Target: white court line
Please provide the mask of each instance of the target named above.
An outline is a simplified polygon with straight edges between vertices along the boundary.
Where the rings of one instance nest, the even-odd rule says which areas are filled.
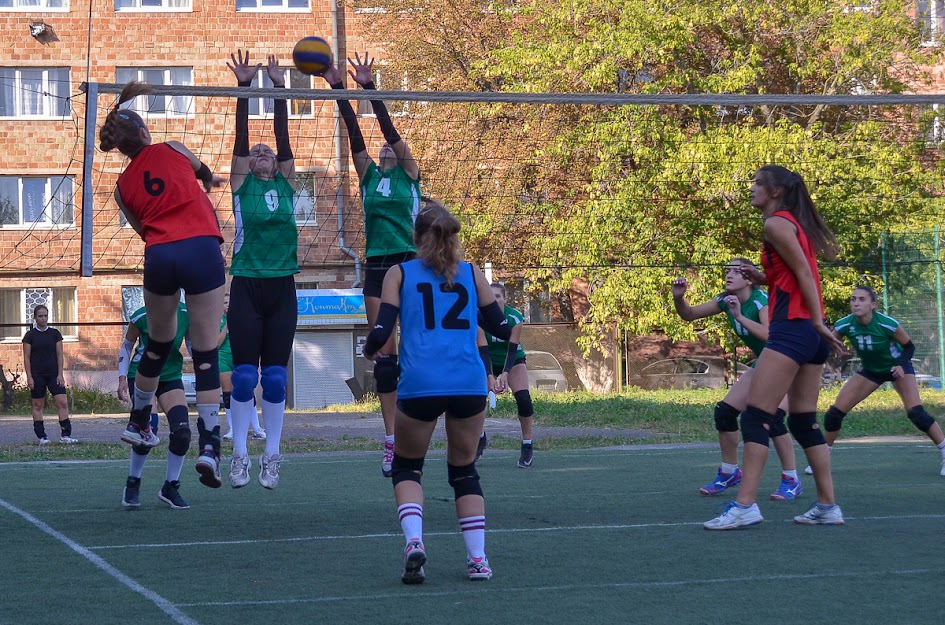
[[[149,589],[143,586],[108,563],[102,558],[30,514],[0,498],[0,506],[19,516],[43,532],[61,542],[105,573],[154,604],[163,612],[179,625],[199,625],[199,623],[180,611],[173,603]]]
[[[602,589],[619,589],[678,588],[688,586],[779,582],[847,578],[861,578],[893,575],[898,576],[941,575],[945,569],[913,569],[855,572],[836,572],[735,577],[728,578],[625,582],[582,584],[531,587],[499,587],[493,582],[487,585],[479,585],[477,590],[436,591],[432,592],[417,591],[417,595],[425,597],[466,596],[479,596],[490,593],[554,592],[592,591]],[[323,597],[254,601],[227,601],[181,604],[184,607],[217,607],[328,603],[348,601],[357,601],[399,599],[405,597],[404,593],[381,593],[368,595],[340,595]]]
[[[233,545],[350,540],[402,537],[402,532],[384,532],[370,534],[309,536],[267,539],[251,539],[183,542],[179,543],[142,543],[90,546],[89,550],[165,548],[202,546],[222,546]],[[564,532],[600,530],[604,531],[634,529],[693,527],[702,526],[702,521],[692,522],[624,524],[601,525],[554,526],[530,528],[511,528],[487,529],[486,534],[544,533],[551,532]],[[945,519],[945,514],[918,514],[916,515],[898,515],[859,517],[846,517],[846,521],[874,521],[920,519]],[[456,532],[425,532],[425,536],[454,536]],[[784,519],[784,523],[791,522],[791,519]]]

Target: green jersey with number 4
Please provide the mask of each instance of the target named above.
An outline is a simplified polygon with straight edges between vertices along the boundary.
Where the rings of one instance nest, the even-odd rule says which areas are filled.
[[[248,174],[242,185],[233,195],[233,206],[236,229],[230,273],[234,276],[257,278],[283,277],[299,273],[297,258],[298,232],[294,216],[294,204],[295,192],[287,179],[277,172],[272,180],[264,180]]]
[[[746,346],[750,348],[756,357],[759,356],[766,343],[752,334],[734,318],[725,300],[728,294],[723,294],[715,298],[721,311],[725,312],[732,328]],[[762,289],[752,289],[751,296],[741,306],[742,315],[751,321],[759,322],[761,310],[768,305],[768,296]]]
[[[361,191],[365,223],[366,257],[372,257],[399,254],[416,251],[413,241],[414,222],[419,211],[420,199],[420,180],[413,180],[399,164],[384,173],[372,162],[368,166],[361,183]]]
[[[171,382],[181,378],[184,359],[181,353],[180,348],[189,329],[190,322],[185,304],[181,302],[178,307],[177,330],[168,359],[160,373],[159,382]],[[139,330],[140,334],[129,365],[128,378],[134,378],[141,358],[146,350],[149,337],[148,326],[145,307],[141,307],[132,314],[130,322]]]
[[[864,370],[876,373],[887,373],[894,367],[900,365],[901,346],[891,338],[900,326],[899,322],[890,316],[877,312],[873,312],[871,321],[865,326],[860,323],[855,315],[851,314],[837,321],[834,328],[837,333],[848,338],[861,359]]]
[[[494,337],[487,332],[485,334],[487,340],[491,363],[494,367],[501,367],[505,365],[508,353],[509,343],[501,339]],[[520,312],[506,305],[504,309],[504,314],[510,329],[519,324],[524,322],[524,317]],[[525,358],[525,353],[520,343],[515,355],[515,359]]]

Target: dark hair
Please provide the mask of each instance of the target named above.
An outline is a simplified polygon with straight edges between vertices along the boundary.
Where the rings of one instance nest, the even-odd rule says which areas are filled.
[[[871,301],[875,303],[877,300],[877,296],[873,288],[867,285],[859,285],[854,288],[854,292],[857,290],[861,290],[865,291],[870,295]]]
[[[499,282],[493,282],[489,285],[493,288],[496,288],[501,290],[503,297],[507,297],[507,293],[505,285]]]
[[[800,224],[818,252],[831,261],[837,257],[838,245],[836,239],[819,214],[815,207],[804,180],[800,175],[784,167],[776,165],[765,165],[757,172],[765,176],[756,176],[759,182],[768,189],[779,188],[783,190],[781,201],[783,209],[791,212]]]
[[[427,267],[446,279],[448,285],[452,285],[454,279],[458,271],[458,264],[462,258],[463,253],[458,234],[461,228],[460,223],[441,202],[427,198],[422,198],[422,208],[415,221],[414,239],[419,257]]]
[[[47,306],[43,304],[39,304],[34,307],[33,312],[34,319],[40,309],[42,309],[46,311],[46,312],[48,316],[49,311]]]
[[[126,84],[113,108],[109,113],[99,131],[100,149],[106,152],[116,148],[123,154],[129,157],[133,157],[145,147],[140,138],[140,130],[147,127],[141,117],[133,111],[128,109],[119,109],[120,105],[140,95],[145,95],[153,92],[151,86],[141,82],[133,81]]]

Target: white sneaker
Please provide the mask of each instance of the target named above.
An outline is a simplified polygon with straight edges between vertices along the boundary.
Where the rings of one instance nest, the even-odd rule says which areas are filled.
[[[227,440],[232,440],[233,438],[233,432],[231,428],[227,433],[222,436],[222,439]]]
[[[69,436],[62,436],[60,439],[60,443],[65,444],[74,444],[79,442],[78,439],[73,438]]]
[[[810,525],[843,525],[844,521],[840,507],[836,503],[826,509],[821,509],[815,501],[805,513],[794,518],[795,523]]]
[[[268,457],[265,453],[260,456],[260,465],[259,481],[262,486],[268,489],[275,489],[278,485],[280,477],[280,466],[282,458],[281,454],[274,454]]]
[[[48,445],[50,442],[48,438],[47,437],[43,437],[38,440],[38,444],[41,446]]]
[[[251,460],[247,457],[234,454],[231,459],[229,478],[230,484],[232,488],[240,488],[247,485],[250,480],[249,471],[251,467]]]
[[[942,464],[942,468],[940,472],[940,475],[944,477],[945,477],[945,459],[943,459]]]
[[[720,516],[704,523],[704,528],[708,530],[729,530],[759,524],[764,520],[756,503],[746,508],[733,501],[728,503],[726,508]]]
[[[267,436],[265,431],[264,430],[260,430],[258,431],[254,431],[251,436],[252,439],[257,440],[266,440]]]
[[[382,459],[382,475],[387,478],[392,477],[392,463],[394,452],[394,443],[384,440],[384,453]]]
[[[474,581],[491,579],[493,575],[492,570],[486,557],[484,556],[480,558],[467,558],[467,575],[469,580]]]
[[[811,466],[807,466],[804,471],[805,474],[808,475],[813,475],[813,470]]]

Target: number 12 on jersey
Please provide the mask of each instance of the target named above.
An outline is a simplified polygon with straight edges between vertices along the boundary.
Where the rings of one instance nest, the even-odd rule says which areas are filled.
[[[440,293],[455,295],[456,299],[443,316],[438,327],[448,330],[469,330],[470,322],[466,319],[459,318],[469,303],[469,294],[466,288],[461,284],[456,283],[450,287],[445,284],[439,284]],[[417,283],[417,291],[421,294],[424,316],[424,325],[427,330],[434,330],[437,326],[437,316],[434,307],[434,295],[433,284],[426,282]],[[435,298],[441,300],[446,298]]]

